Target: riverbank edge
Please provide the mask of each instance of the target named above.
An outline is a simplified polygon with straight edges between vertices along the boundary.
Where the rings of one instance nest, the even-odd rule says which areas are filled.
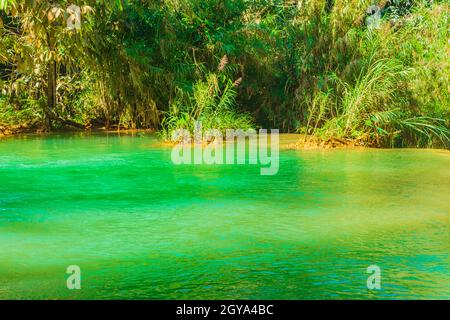
[[[301,134],[286,133],[282,133],[280,136],[279,147],[283,150],[310,150],[333,149],[370,149],[375,147],[365,146],[354,141],[338,139],[332,139],[322,140],[314,136]],[[167,146],[174,146],[180,144],[180,142],[168,141],[162,141],[161,144]],[[201,143],[205,147],[211,143]]]
[[[281,150],[322,150],[345,149],[393,149],[390,148],[366,145],[359,141],[335,138],[323,139],[310,135],[291,133],[281,133],[280,136],[281,137],[279,146]],[[34,128],[15,126],[8,127],[0,126],[0,139],[23,135],[36,135],[43,136],[55,134],[85,133],[114,134],[127,134],[134,135],[142,133],[149,134],[157,134],[156,129],[109,129],[96,127],[83,130],[74,128],[72,129],[64,128],[48,132]],[[163,146],[173,146],[178,144],[178,142],[174,142],[161,140],[160,144]],[[415,149],[426,149],[450,151],[450,150],[442,148],[412,148]]]
[[[40,129],[26,127],[20,126],[14,126],[6,127],[0,125],[0,138],[4,138],[21,135],[49,135],[54,134],[77,133],[115,133],[129,134],[144,133],[156,133],[156,130],[152,129],[108,129],[96,127],[87,129],[65,128],[47,131]]]

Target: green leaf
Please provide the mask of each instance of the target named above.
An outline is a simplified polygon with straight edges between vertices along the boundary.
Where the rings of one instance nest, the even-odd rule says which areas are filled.
[[[122,1],[120,0],[116,0],[117,7],[118,7],[121,12],[123,9]]]
[[[8,4],[8,0],[0,0],[0,10],[5,10]]]
[[[118,6],[119,11],[123,11],[125,6],[126,8],[128,5],[128,0],[116,0],[117,8]],[[1,1],[3,0],[0,0]]]

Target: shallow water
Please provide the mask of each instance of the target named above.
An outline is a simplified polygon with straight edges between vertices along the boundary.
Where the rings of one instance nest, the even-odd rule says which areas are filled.
[[[172,164],[169,147],[162,147],[152,136],[69,135],[62,136],[9,138],[0,141],[0,299],[100,299],[104,298],[145,299],[320,299],[373,299],[450,298],[450,153],[445,151],[419,150],[373,150],[281,151],[280,170],[276,176],[260,176],[260,167],[249,165],[193,166]],[[77,264],[82,269],[82,290],[67,290],[66,267]],[[381,267],[381,290],[367,290],[367,269],[371,264]]]

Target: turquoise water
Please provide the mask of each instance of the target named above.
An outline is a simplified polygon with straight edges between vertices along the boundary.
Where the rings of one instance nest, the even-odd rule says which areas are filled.
[[[419,150],[371,150],[281,151],[279,173],[274,176],[260,176],[260,167],[251,165],[176,166],[170,161],[171,148],[162,145],[152,136],[65,135],[61,136],[8,138],[0,141],[0,299],[346,299],[450,298],[450,153],[445,151]],[[78,265],[81,269],[81,290],[68,290],[66,284],[68,265]],[[374,264],[381,268],[381,290],[368,290],[366,268]]]

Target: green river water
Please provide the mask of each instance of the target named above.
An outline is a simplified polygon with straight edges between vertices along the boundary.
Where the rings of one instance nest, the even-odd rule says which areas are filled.
[[[32,136],[0,139],[0,299],[323,299],[377,299],[450,298],[450,153],[445,151],[421,150],[371,150],[281,151],[279,173],[273,176],[260,176],[260,166],[248,165],[174,165],[171,161],[171,148],[160,144],[155,137],[148,135],[93,135]],[[68,265],[78,265],[81,269],[81,290],[68,290],[66,284]],[[381,267],[381,290],[368,290],[366,283],[370,264]]]

